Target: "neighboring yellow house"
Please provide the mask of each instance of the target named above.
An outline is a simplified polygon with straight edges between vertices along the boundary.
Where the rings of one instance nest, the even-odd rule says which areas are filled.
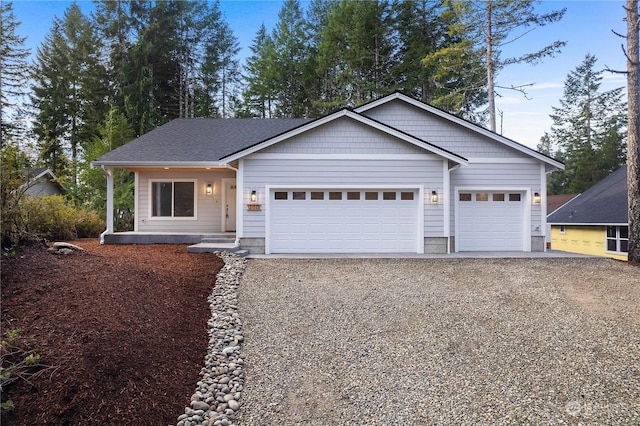
[[[549,215],[547,221],[551,227],[551,249],[590,255],[605,256],[620,260],[628,260],[628,210],[626,166],[623,166],[585,192],[576,197]]]

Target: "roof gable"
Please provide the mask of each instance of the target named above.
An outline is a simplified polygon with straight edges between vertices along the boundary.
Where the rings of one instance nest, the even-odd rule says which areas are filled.
[[[627,167],[623,166],[602,180],[549,215],[547,222],[553,224],[627,224],[628,222]]]
[[[467,160],[463,157],[417,138],[411,135],[348,109],[343,109],[291,130],[273,138],[264,141],[254,145],[223,158],[224,161],[231,162],[246,156],[257,152],[322,126],[328,125],[341,119],[346,118],[362,124],[413,145],[423,150],[443,157],[458,164],[467,164]]]
[[[468,131],[502,147],[508,148],[525,156],[541,161],[547,165],[548,170],[563,169],[564,165],[558,161],[526,146],[500,135],[474,123],[468,121],[435,107],[398,92],[392,94],[363,105],[355,109],[355,111],[362,114],[369,115],[376,109],[398,101],[434,116],[435,117],[459,128]],[[439,142],[433,141],[429,141],[437,144]],[[468,157],[467,153],[461,153]]]

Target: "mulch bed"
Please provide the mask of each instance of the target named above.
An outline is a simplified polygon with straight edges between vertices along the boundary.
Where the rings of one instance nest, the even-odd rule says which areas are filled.
[[[207,300],[223,261],[213,254],[188,254],[185,245],[122,245],[100,246],[96,239],[72,241],[86,250],[66,256],[49,254],[43,245],[26,247],[18,251],[15,257],[2,260],[2,336],[9,330],[19,329],[24,344],[37,350],[41,356],[41,362],[51,367],[30,384],[24,381],[15,382],[2,394],[2,401],[12,399],[15,409],[2,413],[2,424],[22,425],[43,424],[173,424],[189,403],[208,349],[207,322],[210,312]]]

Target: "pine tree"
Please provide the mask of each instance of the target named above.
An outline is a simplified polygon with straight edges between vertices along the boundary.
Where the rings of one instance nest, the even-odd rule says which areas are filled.
[[[534,0],[487,0],[484,4],[485,21],[484,22],[486,63],[489,118],[489,125],[491,130],[496,131],[495,98],[495,88],[504,88],[496,85],[496,75],[504,66],[521,63],[535,64],[547,57],[555,55],[567,42],[557,41],[534,52],[515,57],[500,59],[500,54],[503,46],[514,42],[537,27],[541,27],[560,20],[564,15],[567,8],[541,15],[536,13],[533,9]],[[516,86],[507,89],[520,90]]]
[[[306,25],[299,0],[286,0],[278,14],[279,20],[274,29],[271,37],[277,57],[273,64],[273,81],[276,86],[276,94],[275,115],[279,117],[305,117],[311,101],[306,95],[304,84],[304,71],[306,67],[309,39],[306,30]]]
[[[624,164],[625,153],[626,105],[623,99],[622,87],[606,91],[600,90],[603,71],[595,69],[597,59],[592,55],[586,55],[585,59],[575,70],[570,72],[565,81],[564,95],[558,107],[552,107],[553,111],[551,115],[553,125],[549,134],[549,145],[556,149],[555,158],[566,161],[565,171],[554,172],[553,179],[564,193],[578,193],[587,189]]]
[[[400,61],[399,68],[408,67],[406,81],[416,86],[409,92],[421,97],[423,101],[475,122],[482,122],[485,116],[477,109],[486,103],[487,97],[486,87],[483,81],[482,53],[474,44],[473,38],[464,22],[460,4],[453,2],[444,1],[434,9],[429,9],[429,3],[415,2],[415,8],[410,8],[411,3],[401,3],[404,8],[398,16],[398,31],[401,36],[401,52],[405,49],[407,58]],[[414,62],[417,55],[420,59],[420,69],[415,68]],[[421,16],[418,21],[413,16]]]
[[[257,32],[250,49],[252,53],[246,60],[245,71],[246,88],[243,92],[243,102],[241,115],[249,117],[272,118],[274,112],[274,108],[276,95],[275,83],[273,75],[276,54],[274,45],[270,35],[267,34],[266,28],[263,23]]]
[[[61,171],[64,167],[64,158],[68,153],[74,166],[78,161],[83,142],[90,140],[97,130],[97,125],[105,110],[104,101],[107,92],[106,83],[106,73],[100,61],[101,43],[94,33],[90,23],[80,10],[77,4],[73,3],[66,11],[63,19],[55,19],[51,30],[38,50],[34,75],[32,102],[38,112],[34,126],[34,131],[38,138],[41,156],[55,172],[62,175]],[[72,168],[71,175],[75,181],[76,172]]]
[[[342,0],[332,7],[327,18],[327,25],[321,36],[318,51],[319,74],[324,75],[327,80],[325,85],[328,89],[323,102],[329,107],[341,105],[346,106],[355,106],[389,93],[394,90],[390,72],[393,52],[393,29],[389,4],[386,0],[381,0],[362,2]]]
[[[204,48],[204,55],[201,67],[201,87],[202,97],[199,104],[199,116],[206,116],[229,117],[235,115],[231,109],[232,99],[237,95],[238,85],[241,77],[239,60],[237,56],[240,50],[239,43],[228,23],[222,19],[217,1],[211,7],[203,20],[205,30],[203,36],[202,41]]]
[[[628,260],[637,264],[640,263],[640,140],[640,107],[638,98],[640,94],[640,55],[639,40],[640,26],[637,0],[627,0],[625,8],[627,25],[627,46],[625,54],[627,58],[627,80],[629,104],[628,110],[627,174],[628,196],[628,213],[629,235]]]
[[[25,94],[24,88],[28,79],[29,73],[27,59],[30,54],[30,50],[23,47],[26,37],[19,36],[16,30],[20,24],[13,13],[13,4],[9,2],[0,2],[0,121],[0,148],[5,147],[10,139],[15,139],[22,129],[16,117],[19,113],[20,101]]]
[[[105,52],[103,60],[109,84],[109,96],[110,103],[124,109],[125,105],[125,87],[128,81],[125,74],[129,60],[129,51],[132,45],[131,37],[133,30],[129,4],[128,0],[100,0],[96,5],[92,21],[99,36],[103,40]]]

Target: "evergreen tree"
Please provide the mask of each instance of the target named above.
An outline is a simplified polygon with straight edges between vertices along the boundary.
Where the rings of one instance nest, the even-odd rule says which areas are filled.
[[[202,98],[199,105],[199,116],[206,116],[229,117],[235,115],[231,109],[232,99],[237,95],[238,85],[241,77],[239,60],[237,56],[240,50],[238,41],[227,22],[223,20],[219,8],[218,2],[214,2],[203,20],[205,31],[202,41],[204,46],[204,55],[201,67],[201,78]]]
[[[272,65],[273,81],[276,88],[275,92],[276,96],[275,115],[279,117],[305,117],[311,101],[306,95],[304,84],[304,71],[306,67],[309,40],[306,30],[306,25],[299,0],[286,0],[278,14],[279,20],[274,29],[271,38],[273,42],[273,47],[277,55]]]
[[[565,81],[564,95],[558,107],[554,107],[551,116],[553,123],[547,143],[551,155],[567,164],[565,170],[555,172],[550,180],[554,186],[551,190],[555,193],[560,188],[563,193],[578,193],[584,191],[621,166],[625,161],[626,104],[623,100],[623,88],[618,88],[607,91],[600,90],[603,71],[595,69],[597,59],[592,55],[586,55],[585,59],[575,70],[570,72]]]
[[[17,119],[19,112],[20,100],[25,94],[24,88],[28,79],[29,73],[27,59],[30,53],[29,49],[24,48],[25,37],[19,36],[16,31],[20,24],[13,13],[13,4],[9,2],[0,2],[0,124],[0,148],[5,147],[11,138],[15,140],[17,135],[24,130]]]
[[[263,23],[256,34],[250,49],[252,53],[247,59],[245,67],[246,77],[245,75],[246,88],[243,92],[243,103],[241,116],[265,118],[271,118],[274,113],[274,107],[276,95],[275,91],[274,66],[276,54],[273,42]]]
[[[73,3],[66,11],[62,20],[55,18],[51,31],[38,49],[34,77],[32,101],[38,112],[34,126],[34,131],[38,138],[41,156],[56,173],[60,173],[63,166],[62,160],[68,152],[71,157],[72,164],[76,164],[84,141],[88,141],[96,132],[98,120],[103,114],[105,109],[104,102],[107,92],[105,77],[106,73],[100,61],[101,44],[93,31],[90,23],[80,10],[77,4]],[[71,170],[71,177],[75,179],[75,170]]]
[[[487,96],[486,87],[483,82],[482,52],[475,47],[473,38],[467,31],[459,3],[444,1],[433,8],[429,2],[401,2],[398,13],[398,32],[400,36],[400,52],[402,56],[395,68],[405,75],[406,91],[440,108],[475,122],[483,122],[483,114],[478,112],[478,108],[486,103]],[[416,59],[422,59],[417,62],[420,68],[416,68]]]
[[[534,52],[512,57],[501,59],[500,55],[503,47],[514,42],[535,29],[560,20],[564,15],[567,8],[540,15],[534,11],[535,0],[487,0],[479,2],[471,2],[471,25],[475,25],[482,21],[480,39],[485,54],[486,82],[487,86],[489,121],[489,127],[492,131],[496,131],[495,98],[496,88],[522,90],[522,87],[503,87],[496,85],[496,74],[507,65],[522,63],[535,64],[547,57],[556,55],[567,42],[557,41]]]
[[[188,3],[174,0],[153,3],[142,0],[135,0],[130,3],[130,11],[134,43],[129,50],[128,59],[125,69],[125,112],[131,122],[137,135],[143,134],[164,123],[180,116],[181,71],[179,50],[180,46],[180,19],[182,15],[182,8],[188,7]]]
[[[129,60],[129,51],[132,45],[131,36],[133,32],[132,19],[128,0],[101,0],[97,2],[92,21],[104,45],[104,51],[102,55],[102,60],[105,67],[109,86],[109,97],[110,103],[124,109],[125,103],[125,87],[128,81],[125,74]]]
[[[133,139],[133,130],[124,116],[116,107],[112,107],[98,127],[98,134],[87,144],[84,161],[80,170],[80,176],[79,183],[71,188],[76,203],[80,206],[90,208],[99,213],[102,217],[106,217],[106,177],[102,170],[91,167],[90,162]],[[116,230],[131,230],[133,226],[134,188],[134,176],[132,172],[126,170],[116,169],[114,173],[114,194],[115,226]]]
[[[640,106],[638,97],[640,96],[640,42],[639,38],[640,26],[637,0],[627,0],[625,8],[627,25],[626,44],[625,54],[627,61],[627,83],[628,89],[627,98],[629,99],[628,112],[627,176],[628,196],[628,213],[629,237],[628,258],[629,262],[640,263],[640,136]]]
[[[355,106],[389,93],[394,90],[390,73],[393,50],[391,16],[388,2],[384,0],[362,2],[343,0],[332,6],[327,17],[326,27],[321,35],[318,50],[318,58],[319,74],[324,77],[323,95],[320,100],[328,110],[336,106]]]

